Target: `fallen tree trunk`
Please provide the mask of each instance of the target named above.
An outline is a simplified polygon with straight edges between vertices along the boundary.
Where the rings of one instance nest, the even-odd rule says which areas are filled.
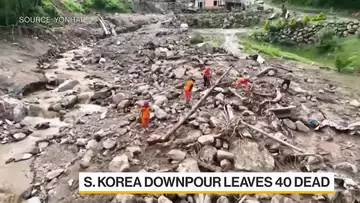
[[[106,36],[109,36],[111,34],[109,30],[108,32],[108,29],[107,29],[104,21],[100,15],[98,15],[98,18],[101,26]]]
[[[189,113],[178,122],[173,128],[168,131],[162,139],[163,141],[168,140],[171,135],[176,132],[177,129],[193,114],[205,99],[209,96],[212,91],[220,82],[230,71],[233,67],[234,66],[232,66],[215,82],[204,96],[193,106]]]
[[[252,125],[249,124],[241,120],[241,123],[254,130],[274,140],[278,142],[295,150],[300,152],[305,153],[305,150],[304,150],[293,145],[287,142],[273,136]]]

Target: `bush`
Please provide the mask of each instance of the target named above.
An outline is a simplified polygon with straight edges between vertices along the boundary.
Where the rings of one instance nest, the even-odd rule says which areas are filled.
[[[315,45],[319,53],[323,53],[330,52],[334,51],[337,46],[338,48],[338,42],[336,37],[335,37],[333,29],[327,27],[322,29],[319,32],[314,35],[314,39]]]
[[[82,5],[73,0],[62,0],[61,2],[64,7],[70,12],[81,13],[85,13],[85,11],[82,6]]]
[[[326,15],[322,12],[320,13],[319,14],[312,17],[311,20],[314,21],[319,21],[326,20],[327,19]]]
[[[302,18],[302,23],[305,25],[307,25],[310,20],[310,17],[308,15],[304,15]]]
[[[264,29],[267,30],[271,29],[270,28],[270,21],[268,20],[266,20],[264,25]]]
[[[298,24],[295,18],[291,18],[291,19],[288,24],[288,27],[292,28],[296,28],[298,25]]]

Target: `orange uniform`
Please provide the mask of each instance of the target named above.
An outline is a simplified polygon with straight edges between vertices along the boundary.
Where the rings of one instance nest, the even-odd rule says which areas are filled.
[[[147,102],[144,102],[144,106],[141,109],[140,116],[140,120],[142,127],[147,128],[150,120],[150,107]]]
[[[244,85],[245,87],[245,91],[248,91],[249,86],[248,83],[248,78],[240,78],[235,84],[237,88],[241,87],[241,85]]]
[[[187,102],[190,101],[191,97],[191,91],[193,87],[193,80],[190,80],[186,82],[184,88],[185,99]]]

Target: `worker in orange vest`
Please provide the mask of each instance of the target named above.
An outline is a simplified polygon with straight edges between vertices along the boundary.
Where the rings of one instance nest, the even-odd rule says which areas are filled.
[[[148,126],[150,119],[150,111],[151,111],[150,109],[149,102],[145,100],[143,103],[143,105],[140,111],[140,123],[143,128],[147,131],[148,130]]]
[[[242,78],[238,79],[240,80],[237,80],[235,84],[236,88],[240,88],[243,84],[245,87],[245,91],[248,91],[249,89],[249,78],[245,77]]]
[[[184,92],[186,103],[187,104],[189,104],[189,102],[191,98],[191,93],[194,83],[194,79],[192,78],[186,82],[184,88]]]
[[[209,87],[210,85],[211,74],[211,70],[210,67],[205,67],[205,68],[203,72],[204,85],[205,87]]]

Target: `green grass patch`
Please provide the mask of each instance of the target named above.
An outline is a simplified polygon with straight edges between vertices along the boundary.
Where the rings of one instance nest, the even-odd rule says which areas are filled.
[[[261,53],[271,57],[279,57],[285,59],[303,62],[306,63],[312,63],[313,61],[293,53],[289,52],[286,51],[273,45],[267,43],[263,43],[249,38],[248,37],[240,36],[240,43],[244,46],[245,50],[246,51],[252,53]]]
[[[132,12],[133,12],[132,2],[129,0],[85,0],[83,3],[84,8],[88,10],[90,9],[97,10],[101,10],[109,12],[127,13]]]
[[[331,67],[335,66],[336,57],[340,57],[343,59],[353,59],[349,66],[343,69],[342,72],[354,72],[360,70],[360,39],[355,36],[344,38],[339,39],[339,45],[341,46],[341,50],[337,52],[319,53],[318,49],[313,45],[294,46],[290,47],[264,43],[251,39],[245,36],[239,36],[240,43],[244,45],[245,49],[251,52],[257,52],[265,54],[269,56],[282,58],[297,61],[308,63],[319,63]]]

